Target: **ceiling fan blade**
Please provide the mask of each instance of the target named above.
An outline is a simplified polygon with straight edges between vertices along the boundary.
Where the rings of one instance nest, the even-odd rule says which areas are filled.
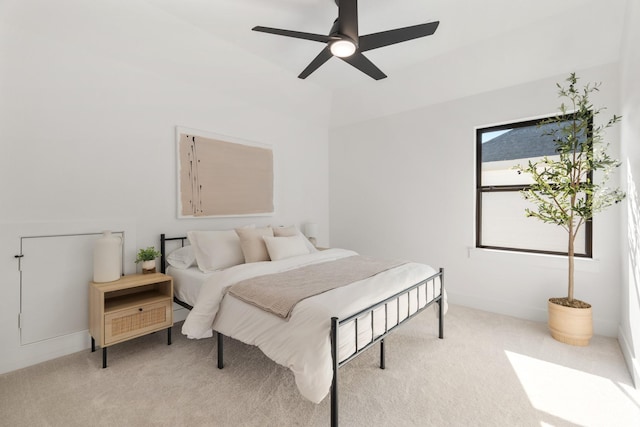
[[[331,53],[329,46],[326,46],[316,57],[302,72],[297,78],[304,79],[317,69],[327,61],[333,56]]]
[[[439,25],[439,21],[400,28],[361,36],[359,40],[359,50],[362,52],[390,45],[395,44],[414,39],[431,35],[435,32]]]
[[[338,24],[338,32],[350,38],[357,43],[358,41],[358,19],[357,0],[336,0],[339,9]]]
[[[301,39],[309,40],[326,43],[334,39],[334,38],[330,36],[310,33],[295,31],[280,29],[273,28],[260,26],[257,26],[251,29],[255,31],[273,34],[290,37]]]
[[[358,69],[371,77],[376,80],[379,80],[387,77],[383,72],[368,59],[359,51],[355,51],[357,52],[348,57],[344,57],[340,58],[354,67]]]

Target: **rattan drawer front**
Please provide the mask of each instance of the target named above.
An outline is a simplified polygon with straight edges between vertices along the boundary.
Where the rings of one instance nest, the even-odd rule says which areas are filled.
[[[172,325],[172,318],[171,314],[172,307],[171,300],[151,304],[141,305],[138,307],[105,314],[105,345],[116,343],[127,339],[145,334],[153,331],[167,328]]]

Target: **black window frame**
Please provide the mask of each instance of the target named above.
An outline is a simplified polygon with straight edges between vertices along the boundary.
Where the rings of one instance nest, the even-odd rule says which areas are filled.
[[[482,135],[485,133],[519,128],[523,127],[536,126],[541,122],[558,116],[554,115],[535,119],[520,121],[491,126],[481,127],[476,128],[476,243],[476,248],[488,249],[537,254],[554,255],[568,255],[568,251],[558,251],[507,247],[488,245],[482,245],[482,196],[484,193],[501,192],[519,192],[530,188],[530,185],[482,185]],[[584,244],[585,242],[584,252],[576,250],[575,257],[586,258],[593,258],[593,218],[585,221],[584,228],[585,235]],[[588,129],[591,134],[593,129],[593,115],[589,121]],[[588,173],[588,179],[593,183],[593,172]],[[559,117],[570,119],[571,114],[567,114]]]

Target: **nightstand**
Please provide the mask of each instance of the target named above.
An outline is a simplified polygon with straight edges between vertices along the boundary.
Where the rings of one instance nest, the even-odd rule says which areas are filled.
[[[171,345],[171,328],[173,324],[173,281],[172,277],[160,273],[127,275],[113,282],[99,283],[91,282],[89,292],[89,316],[90,322],[89,331],[92,338],[91,342],[92,346],[91,351],[94,352],[96,341],[102,349],[103,353],[103,368],[107,367],[107,348],[112,345],[145,335],[154,332],[167,329],[168,345]]]

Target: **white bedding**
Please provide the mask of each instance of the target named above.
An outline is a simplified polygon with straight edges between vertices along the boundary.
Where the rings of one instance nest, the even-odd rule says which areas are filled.
[[[341,249],[327,250],[277,261],[249,263],[214,272],[204,281],[194,306],[184,323],[182,333],[193,339],[212,337],[212,329],[248,344],[255,345],[274,361],[292,370],[300,393],[312,402],[319,403],[329,392],[332,379],[332,365],[330,337],[330,318],[334,316],[343,318],[390,296],[436,273],[432,267],[422,264],[408,263],[345,287],[335,289],[302,301],[296,305],[288,321],[225,294],[226,289],[235,282],[260,275],[280,272],[301,266],[338,259],[357,254],[352,251]],[[433,299],[432,285],[422,286],[419,294],[414,291],[408,303],[405,297],[397,304],[389,304],[387,317],[393,321],[385,327],[391,328],[398,318],[403,319]],[[340,327],[339,359],[343,360],[355,351],[355,326],[351,323]],[[379,335],[385,331],[383,306],[374,316],[374,334]],[[371,341],[371,328],[361,328],[358,337],[358,348],[362,347]],[[371,319],[363,318],[360,325],[371,325]],[[434,292],[438,295],[440,285],[438,281]],[[395,311],[399,307],[399,317]]]
[[[206,279],[214,273],[204,273],[199,270],[197,266],[193,266],[186,269],[176,268],[168,265],[166,273],[174,278],[174,296],[181,301],[193,306],[196,302],[201,288]]]

